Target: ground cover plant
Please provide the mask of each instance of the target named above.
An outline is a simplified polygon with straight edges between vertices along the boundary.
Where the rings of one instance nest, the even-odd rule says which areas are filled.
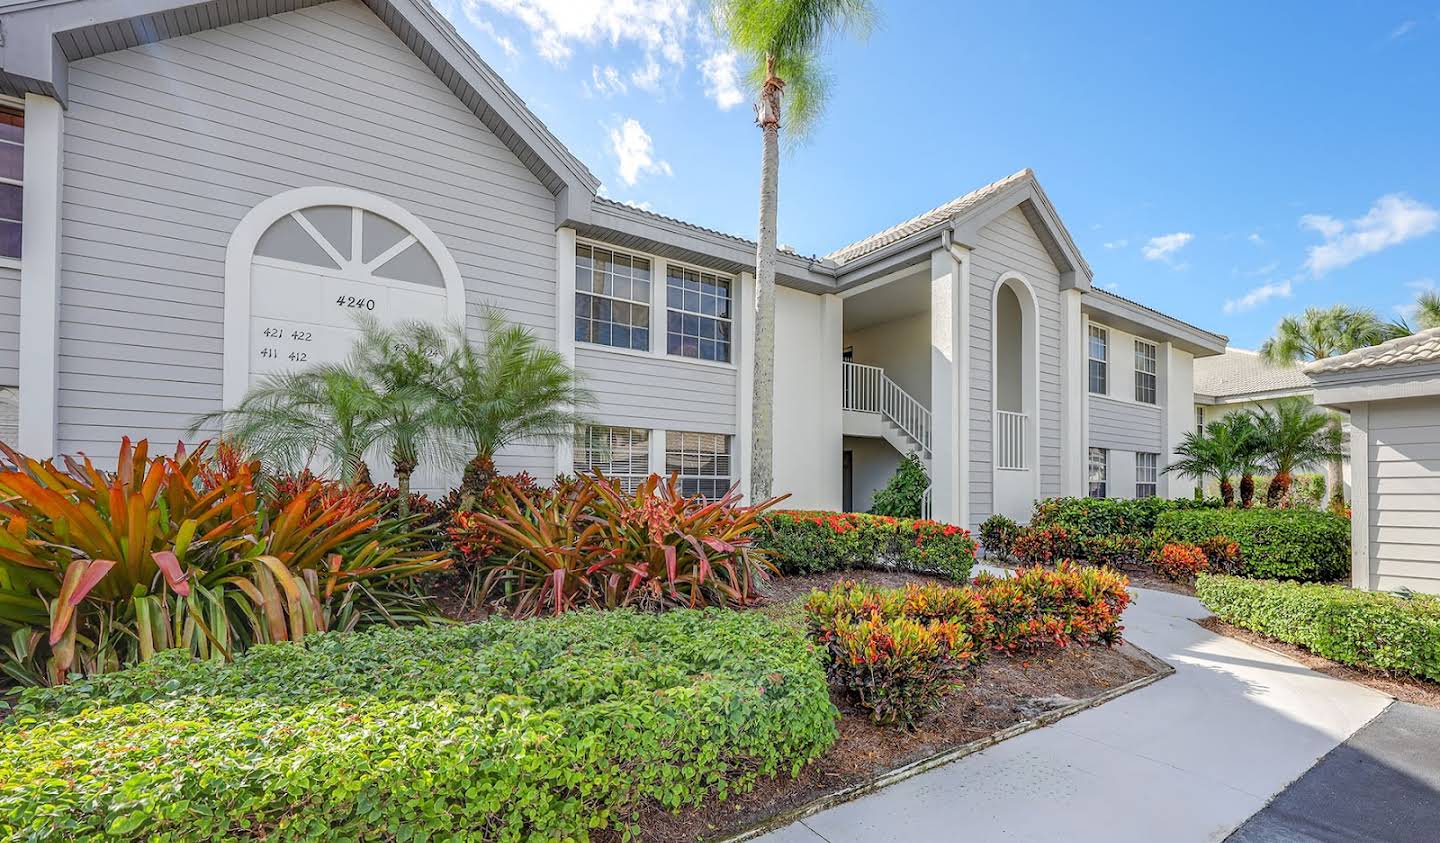
[[[880,588],[842,579],[828,590],[811,593],[804,605],[806,629],[829,653],[829,681],[869,713],[874,722],[912,726],[929,714],[987,652],[1033,652],[1057,647],[1119,644],[1121,634],[1120,617],[1129,602],[1125,578],[1110,571],[1062,563],[1058,569],[1024,568],[1005,578],[982,573],[971,587],[910,584],[902,588]]]
[[[863,514],[816,511],[783,510],[768,512],[761,518],[755,534],[755,543],[768,551],[771,560],[782,574],[791,575],[865,568],[939,575],[961,582],[967,580],[975,559],[976,543],[969,532],[963,528],[923,519],[901,519]]]
[[[1340,585],[1259,580],[1228,576],[1200,576],[1195,591],[1204,604],[1223,621],[1310,650],[1316,654],[1340,663],[1403,673],[1440,682],[1440,599],[1426,595],[1358,591]]]
[[[366,487],[341,493],[317,478],[295,485],[289,494],[261,494],[260,463],[242,459],[233,451],[200,446],[152,456],[147,442],[124,439],[114,473],[98,469],[88,458],[36,461],[0,445],[12,467],[0,472],[0,628],[7,634],[0,667],[20,684],[48,684],[117,669],[174,648],[200,659],[225,659],[257,643],[297,639],[319,631],[425,619],[429,612],[406,584],[416,576],[449,564],[417,538],[408,519],[394,519]]]
[[[606,828],[632,832],[642,803],[675,810],[745,791],[761,776],[792,776],[835,741],[837,712],[830,701],[823,669],[803,635],[751,612],[680,610],[657,615],[628,611],[568,613],[559,618],[307,637],[302,643],[257,647],[228,664],[163,657],[71,687],[29,690],[0,732],[0,833],[10,839],[376,839],[579,840]]]

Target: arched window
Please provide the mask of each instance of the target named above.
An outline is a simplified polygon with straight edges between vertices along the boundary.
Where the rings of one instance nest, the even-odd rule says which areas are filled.
[[[262,202],[241,220],[227,247],[223,389],[225,406],[234,406],[255,380],[267,373],[344,359],[356,336],[356,315],[365,314],[387,324],[414,318],[435,322],[463,320],[466,302],[458,268],[439,239],[420,220],[391,201],[359,191],[335,187],[316,187],[293,190]]]

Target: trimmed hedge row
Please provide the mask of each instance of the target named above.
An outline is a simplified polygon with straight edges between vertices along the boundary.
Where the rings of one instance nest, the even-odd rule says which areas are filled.
[[[755,545],[766,550],[781,574],[792,575],[861,568],[901,571],[945,576],[957,581],[967,581],[975,559],[976,543],[969,531],[959,527],[921,519],[901,519],[863,514],[816,511],[775,511],[762,516],[759,528],[753,533]]]
[[[1309,581],[1332,581],[1346,576],[1350,568],[1350,522],[1342,516],[1308,510],[1220,509],[1164,512],[1156,522],[1156,537],[1162,541],[1201,544],[1218,536],[1225,536],[1237,544],[1244,573],[1252,577]]]
[[[27,690],[0,734],[0,834],[7,838],[219,840],[245,836],[285,840],[462,838],[479,840],[584,839],[595,829],[633,830],[639,804],[649,799],[673,810],[749,789],[758,776],[796,772],[836,740],[835,718],[821,661],[804,636],[753,613],[678,610],[659,615],[577,612],[556,619],[306,637],[304,643],[258,646],[228,665],[162,656],[134,669],[59,688]]]
[[[1207,607],[1225,622],[1302,647],[1336,662],[1410,674],[1440,682],[1440,599],[1425,595],[1402,597],[1394,594],[1357,591],[1338,585],[1255,580],[1237,577],[1202,575],[1197,582],[1197,595]]]

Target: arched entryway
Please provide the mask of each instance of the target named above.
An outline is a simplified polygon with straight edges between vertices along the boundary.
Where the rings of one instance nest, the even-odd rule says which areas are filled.
[[[1036,417],[1038,406],[1038,334],[1036,297],[1029,283],[1020,274],[1008,273],[997,282],[992,295],[992,452],[994,511],[1020,521],[1028,520],[1034,499],[1038,497],[1038,453]]]

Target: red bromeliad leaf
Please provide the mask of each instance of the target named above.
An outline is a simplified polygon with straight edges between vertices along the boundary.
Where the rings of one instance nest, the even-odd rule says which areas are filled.
[[[189,595],[191,591],[188,581],[188,574],[181,569],[178,559],[172,551],[158,551],[151,554],[167,583],[176,594],[183,597]]]
[[[69,598],[70,605],[78,606],[89,592],[94,588],[117,563],[111,560],[92,560]]]

